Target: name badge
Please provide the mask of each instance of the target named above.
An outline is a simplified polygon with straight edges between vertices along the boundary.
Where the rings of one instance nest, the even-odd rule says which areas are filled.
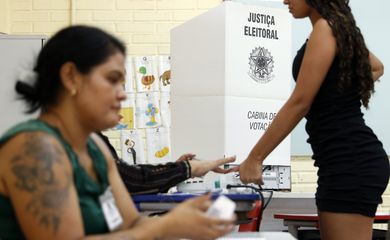
[[[112,193],[111,187],[110,185],[100,197],[99,195],[99,199],[103,212],[104,216],[110,231],[114,231],[118,229],[122,224],[123,220],[116,205],[115,200]]]

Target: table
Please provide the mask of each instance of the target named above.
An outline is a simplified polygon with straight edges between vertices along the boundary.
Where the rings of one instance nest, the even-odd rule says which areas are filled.
[[[195,197],[200,195],[195,194],[179,193],[172,194],[163,194],[141,195],[133,195],[132,198],[135,204],[140,211],[166,211],[172,209],[176,205],[181,202],[187,199]],[[236,203],[236,211],[250,211],[254,206],[255,201],[260,199],[259,194],[221,194],[232,200]],[[216,199],[220,194],[216,194],[212,193],[212,199]]]
[[[274,218],[283,220],[283,224],[288,227],[288,232],[292,234],[295,237],[299,236],[298,235],[298,228],[301,227],[314,227],[318,228],[318,221],[319,219],[317,214],[286,214],[280,213],[282,214],[274,214]],[[374,219],[374,223],[386,223],[390,220],[390,215],[388,214],[381,213],[377,213]]]
[[[184,200],[198,196],[202,195],[200,194],[176,193],[171,194],[162,194],[140,195],[133,195],[132,198],[135,204],[139,211],[154,212],[161,212],[168,211],[173,208],[178,204],[184,201]],[[237,216],[237,224],[248,223],[248,218],[247,220],[246,214],[255,207],[255,202],[261,198],[258,194],[241,194],[243,193],[228,194],[212,193],[212,199],[216,199],[219,195],[223,195],[234,201],[236,203],[236,207],[235,212]]]
[[[244,239],[269,240],[297,240],[290,233],[284,232],[236,232],[227,235],[216,240],[226,240],[241,239],[246,240]]]
[[[264,212],[262,217],[261,228],[259,228],[263,231],[268,231],[277,232],[282,231],[288,229],[283,225],[283,221],[279,219],[275,219],[274,215],[278,213],[285,213],[283,214],[291,213],[295,213],[308,214],[317,213],[317,208],[315,202],[315,193],[304,193],[284,192],[274,191],[272,199]]]

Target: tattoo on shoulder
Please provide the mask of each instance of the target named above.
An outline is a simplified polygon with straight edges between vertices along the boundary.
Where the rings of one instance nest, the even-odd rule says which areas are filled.
[[[63,170],[64,177],[59,178],[59,174],[54,171],[55,168],[65,168],[63,160],[65,153],[60,147],[52,143],[50,139],[43,137],[42,133],[32,133],[27,135],[22,146],[22,151],[11,160],[11,166],[12,172],[16,178],[15,186],[22,191],[27,192],[32,196],[26,206],[26,211],[32,214],[40,224],[46,227],[56,233],[61,223],[61,218],[62,212],[66,210],[66,203],[68,199],[71,182],[71,175]]]

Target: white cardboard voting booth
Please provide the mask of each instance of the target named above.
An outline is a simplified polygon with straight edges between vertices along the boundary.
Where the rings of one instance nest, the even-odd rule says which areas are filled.
[[[243,161],[247,156],[250,150],[267,128],[290,94],[291,62],[291,28],[290,15],[285,10],[246,5],[234,2],[223,2],[222,4],[198,16],[175,28],[171,32],[171,61],[172,77],[171,94],[172,114],[171,137],[173,155],[174,159],[186,152],[196,153],[198,157],[211,159],[232,155],[237,155],[237,163]],[[263,164],[270,165],[290,165],[290,140],[288,136],[270,155]]]

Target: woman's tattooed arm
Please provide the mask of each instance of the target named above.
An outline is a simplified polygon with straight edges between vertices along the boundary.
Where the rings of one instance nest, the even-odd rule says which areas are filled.
[[[25,135],[20,152],[11,159],[11,170],[15,180],[15,187],[22,192],[29,193],[29,198],[25,207],[26,212],[33,215],[40,225],[44,226],[55,234],[58,230],[61,223],[61,218],[62,212],[66,210],[66,206],[69,195],[69,191],[72,179],[70,173],[65,171],[64,161],[65,153],[63,149],[57,144],[53,144],[53,139],[47,137],[43,134],[34,132]],[[57,170],[62,168],[62,172]]]

